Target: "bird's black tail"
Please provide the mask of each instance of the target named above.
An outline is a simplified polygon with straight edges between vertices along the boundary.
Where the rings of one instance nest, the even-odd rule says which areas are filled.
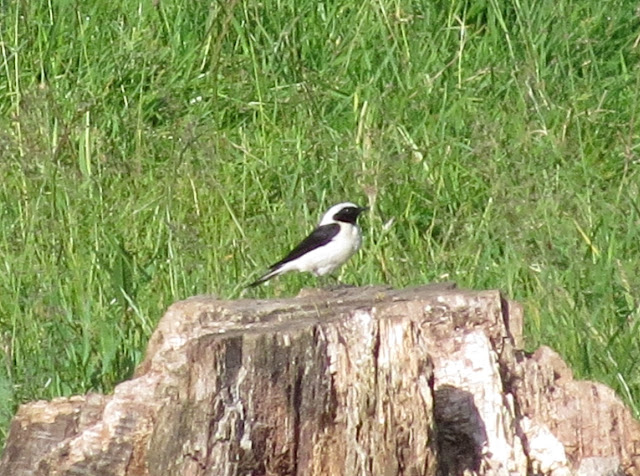
[[[279,274],[279,269],[281,268],[277,267],[279,268],[274,268],[270,269],[270,270],[255,281],[246,286],[248,287],[246,288],[255,287],[267,281],[273,277]]]

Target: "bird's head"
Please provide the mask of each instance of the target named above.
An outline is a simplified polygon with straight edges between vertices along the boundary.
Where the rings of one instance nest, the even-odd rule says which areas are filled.
[[[353,203],[349,202],[345,202],[332,206],[323,216],[319,224],[320,226],[337,222],[343,222],[353,224],[355,224],[359,215],[368,209],[368,207],[360,207]]]

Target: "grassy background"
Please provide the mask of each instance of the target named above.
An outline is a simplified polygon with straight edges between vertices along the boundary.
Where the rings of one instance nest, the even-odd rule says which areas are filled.
[[[500,288],[526,305],[527,348],[548,344],[566,357],[578,376],[610,384],[640,415],[639,325],[640,255],[639,11],[631,1],[508,0],[498,1],[379,0],[373,2],[263,1],[48,2],[0,0],[0,429],[1,439],[18,402],[91,391],[107,392],[131,374],[159,317],[171,302],[202,292],[233,298],[249,280],[305,234],[328,206],[346,199],[373,207],[363,221],[365,251],[343,268],[341,279],[352,284],[390,283],[396,287],[449,279],[469,288]],[[289,275],[255,291],[257,296],[289,295],[316,282],[313,277]]]

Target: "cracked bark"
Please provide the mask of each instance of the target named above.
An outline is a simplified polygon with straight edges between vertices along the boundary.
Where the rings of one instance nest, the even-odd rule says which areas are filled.
[[[442,285],[400,290],[378,287],[305,292],[296,299],[223,301],[201,296],[177,303],[168,310],[150,341],[146,356],[132,380],[119,384],[111,396],[88,395],[22,405],[13,421],[0,466],[0,474],[23,475],[252,475],[354,475],[411,476],[440,474],[525,475],[640,475],[640,427],[614,393],[600,384],[574,381],[570,371],[557,355],[544,347],[530,357],[521,352],[522,313],[520,307],[494,291],[470,292]]]

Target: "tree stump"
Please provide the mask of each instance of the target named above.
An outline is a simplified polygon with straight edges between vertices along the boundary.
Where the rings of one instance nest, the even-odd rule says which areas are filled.
[[[640,475],[640,425],[611,390],[601,384],[574,381],[568,368],[554,352],[543,347],[530,357],[522,352],[522,312],[520,306],[503,298],[498,291],[465,292],[447,284],[399,290],[382,287],[349,288],[307,291],[292,299],[222,301],[207,297],[196,297],[171,305],[151,338],[145,358],[132,379],[117,386],[112,396],[92,394],[21,405],[12,423],[0,467],[1,475],[176,475],[257,476],[266,475],[317,476],[513,475]]]

